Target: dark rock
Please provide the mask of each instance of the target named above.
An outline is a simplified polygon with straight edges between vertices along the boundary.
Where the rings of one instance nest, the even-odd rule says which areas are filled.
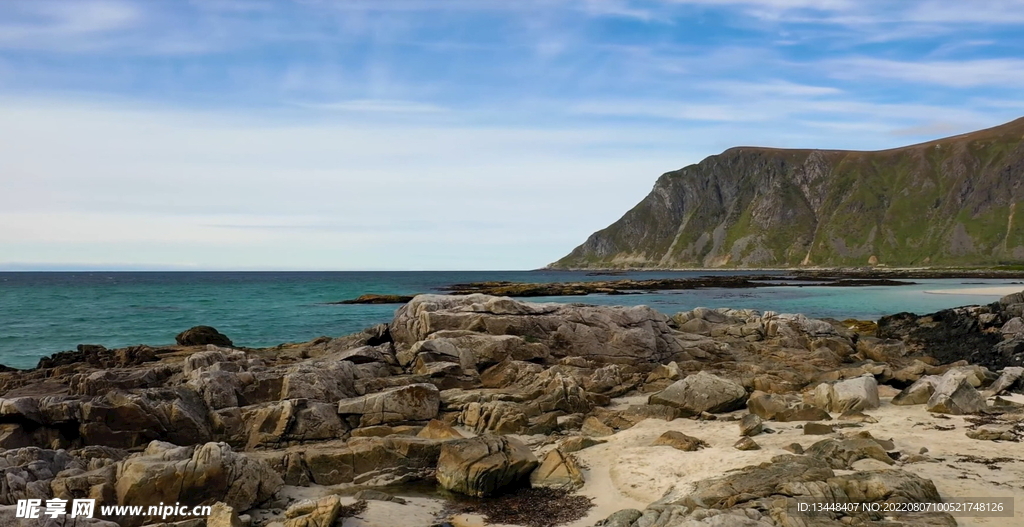
[[[826,435],[835,432],[832,426],[826,424],[815,422],[804,423],[803,430],[804,435]]]
[[[177,335],[175,339],[179,346],[198,346],[211,344],[218,346],[229,347],[233,346],[232,341],[227,337],[214,328],[209,326],[196,326],[185,331]]]

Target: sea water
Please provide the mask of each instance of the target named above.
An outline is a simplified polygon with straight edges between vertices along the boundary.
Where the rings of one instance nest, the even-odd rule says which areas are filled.
[[[483,272],[19,272],[0,273],[0,364],[21,368],[35,367],[40,357],[74,348],[79,343],[100,344],[111,348],[139,344],[173,344],[175,334],[196,325],[213,325],[240,346],[259,347],[310,340],[323,335],[339,337],[391,319],[398,305],[343,305],[329,304],[368,293],[385,294],[431,293],[451,284],[481,281],[547,282],[622,279],[682,278],[713,274],[766,274],[761,272],[636,272],[618,276],[596,276],[583,272],[545,271],[491,271]],[[746,308],[805,314],[812,317],[872,319],[900,311],[926,313],[960,305],[990,303],[999,297],[990,295],[936,295],[924,291],[1010,284],[1012,280],[947,279],[939,280],[914,280],[915,285],[892,287],[828,287],[818,286],[662,291],[630,295],[596,295],[523,299],[536,302],[564,302],[606,305],[647,305],[668,315],[700,306]]]

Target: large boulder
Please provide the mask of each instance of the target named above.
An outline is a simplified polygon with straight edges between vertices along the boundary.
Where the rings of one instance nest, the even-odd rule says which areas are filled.
[[[473,332],[489,335],[515,335],[527,344],[541,344],[555,357],[577,356],[604,363],[632,364],[638,361],[663,363],[674,359],[683,349],[668,324],[668,317],[646,306],[593,306],[528,303],[506,298],[472,293],[468,295],[420,295],[398,309],[390,326],[391,334],[399,350],[408,350],[417,342],[426,340],[437,334],[448,335],[452,332]],[[510,359],[527,356],[539,357],[538,352],[516,342],[512,348],[500,347],[472,359],[484,365],[505,355]]]
[[[210,345],[230,347],[233,346],[232,341],[227,337],[214,328],[209,326],[196,326],[180,333],[175,338],[177,344],[183,346],[191,346]]]
[[[832,384],[823,383],[817,386],[813,395],[815,405],[828,411],[841,413],[876,408],[880,405],[877,382],[873,376],[868,375],[842,381]]]
[[[747,398],[746,390],[738,383],[702,371],[674,383],[664,390],[649,397],[649,404],[658,404],[670,406],[680,409],[683,417],[698,415],[702,412],[716,413],[733,411],[743,407]]]
[[[352,484],[370,486],[382,486],[428,478],[435,469],[440,452],[441,442],[417,437],[392,435],[384,437],[355,437],[347,441],[334,441],[295,446],[285,450],[254,452],[249,455],[265,462],[284,478],[285,484],[299,486],[314,484],[326,486],[344,484]]]
[[[538,460],[524,444],[513,438],[505,436],[481,436],[473,438],[444,442],[438,461],[436,477],[438,482],[443,488],[471,496],[484,497],[496,494],[504,488],[518,484],[531,473],[538,464]]]
[[[238,510],[247,510],[271,497],[283,484],[281,477],[265,463],[232,451],[228,445],[221,443],[208,443],[195,447],[178,447],[164,443],[153,442],[141,456],[126,459],[117,468],[115,489],[118,504],[148,506],[158,502],[191,505],[211,504],[220,501]],[[133,525],[141,523],[144,518],[139,516]]]
[[[955,415],[979,413],[985,410],[987,406],[985,400],[981,395],[971,384],[966,376],[959,372],[951,371],[944,375],[926,404],[926,409],[930,412]]]
[[[345,416],[358,416],[359,421],[358,425],[363,427],[391,423],[411,421],[424,421],[436,418],[440,404],[440,396],[438,388],[431,384],[424,383],[410,385],[360,397],[342,400],[338,404],[338,414]]]

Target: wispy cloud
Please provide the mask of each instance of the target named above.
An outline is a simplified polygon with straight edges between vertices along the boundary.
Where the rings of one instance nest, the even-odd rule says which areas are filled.
[[[4,3],[6,21],[0,24],[0,46],[28,49],[45,49],[64,48],[68,39],[79,45],[99,44],[111,32],[132,27],[141,21],[142,11],[138,6],[125,2],[110,0],[83,0],[75,2],[64,2],[48,0],[11,0]]]
[[[1008,58],[998,58],[951,61],[920,61],[894,60],[864,57],[855,57],[824,62],[833,77],[847,79],[890,79],[920,84],[930,84],[962,88],[982,86],[996,86],[1019,85],[1024,83],[1024,59]]]
[[[352,112],[411,114],[428,114],[445,112],[449,109],[438,105],[411,101],[391,100],[361,99],[354,100],[320,103],[298,102],[292,103],[297,106],[310,109],[334,111]]]

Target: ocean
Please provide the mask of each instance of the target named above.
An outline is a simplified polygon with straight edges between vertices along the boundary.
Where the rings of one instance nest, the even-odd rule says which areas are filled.
[[[195,325],[213,325],[240,346],[259,347],[310,340],[322,335],[341,336],[391,319],[397,305],[328,305],[364,294],[408,294],[438,292],[438,288],[457,283],[500,280],[530,282],[578,281],[635,278],[689,277],[716,274],[767,274],[763,272],[634,272],[619,276],[591,276],[584,272],[546,271],[435,272],[0,272],[0,364],[20,368],[34,367],[40,357],[75,348],[79,344],[100,344],[111,348],[139,344],[160,345],[173,343],[176,334]],[[977,279],[916,280],[912,286],[847,288],[810,286],[749,289],[715,289],[654,292],[634,295],[551,297],[528,298],[523,300],[610,305],[647,305],[667,314],[699,307],[730,307],[803,313],[813,317],[873,319],[900,311],[924,313],[961,305],[990,303],[999,297],[990,295],[936,295],[924,291],[1013,284],[1013,280]]]

